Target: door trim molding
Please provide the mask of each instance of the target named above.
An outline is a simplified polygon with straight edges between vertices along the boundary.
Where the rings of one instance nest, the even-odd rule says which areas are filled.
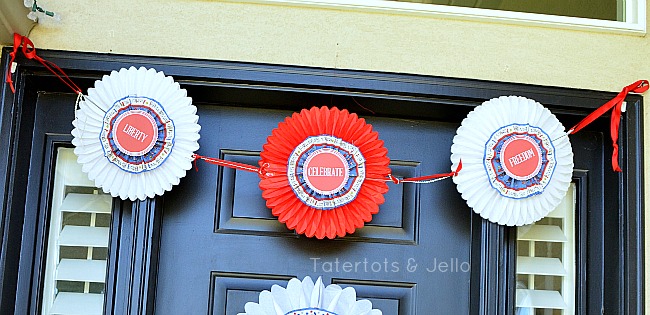
[[[262,106],[247,98],[272,94],[278,98],[265,104],[264,108],[300,109],[306,97],[315,97],[321,103],[335,98],[341,106],[363,114],[369,113],[355,105],[359,100],[376,115],[406,118],[439,119],[460,122],[471,109],[490,98],[514,94],[532,98],[544,104],[566,124],[577,122],[588,113],[613,97],[616,93],[440,77],[246,63],[56,51],[39,51],[40,55],[62,67],[74,81],[85,90],[109,71],[133,65],[151,67],[172,76],[200,103],[257,107]],[[606,294],[615,298],[601,300],[601,305],[588,305],[589,309],[604,309],[611,313],[644,314],[644,214],[643,193],[643,98],[637,94],[626,97],[629,106],[619,135],[624,142],[621,152],[624,173],[613,173],[607,162],[603,165],[604,181],[615,182],[604,204],[619,206],[610,207],[608,218],[619,217],[617,222],[608,222],[607,228],[617,246],[592,245],[605,252],[605,257],[621,257],[614,262],[605,264],[606,273],[618,275],[612,283],[597,278],[581,289],[586,297],[598,294],[597,289],[610,291]],[[0,232],[3,236],[0,251],[0,309],[13,310],[14,314],[34,313],[14,308],[16,300],[31,299],[29,292],[16,292],[17,278],[35,277],[34,268],[18,268],[21,252],[20,235],[30,232],[23,230],[24,220],[33,220],[17,192],[24,191],[26,184],[22,178],[26,162],[16,158],[25,153],[25,141],[20,132],[35,122],[22,112],[29,112],[38,92],[70,92],[38,63],[19,56],[17,71],[14,75],[18,92],[14,95],[3,82],[0,97],[0,165]],[[109,274],[106,309],[114,313],[123,313],[116,307],[129,300],[125,314],[153,314],[158,238],[160,230],[160,198],[130,205],[126,201],[118,208],[125,209],[114,215],[110,264],[118,267]],[[472,295],[479,297],[470,301],[472,314],[510,313],[514,311],[514,295],[515,229],[502,227],[487,222],[474,215],[473,229],[482,243],[472,247],[473,266],[482,266],[472,273]],[[9,66],[9,46],[2,50],[3,79]],[[608,134],[608,123],[600,122],[589,127],[591,131]],[[254,95],[241,98],[243,92]]]
[[[114,203],[122,205],[113,208],[122,210],[113,212],[111,227],[111,235],[109,251],[105,314],[154,314],[155,281],[157,274],[159,241],[161,224],[162,202],[161,197],[141,201],[124,201],[114,198]]]

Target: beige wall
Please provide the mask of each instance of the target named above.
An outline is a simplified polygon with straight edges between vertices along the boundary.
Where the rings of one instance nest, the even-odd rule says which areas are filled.
[[[61,1],[43,0],[39,3],[63,15],[59,25],[39,25],[29,34],[38,48],[43,48],[111,53],[183,57],[228,60],[409,73],[611,91],[616,91],[638,79],[650,79],[650,68],[646,60],[650,53],[650,40],[646,37],[497,24],[397,15],[199,0],[111,0],[97,1],[75,0]],[[650,166],[649,153],[644,163]],[[646,137],[646,147],[650,142],[650,137]]]

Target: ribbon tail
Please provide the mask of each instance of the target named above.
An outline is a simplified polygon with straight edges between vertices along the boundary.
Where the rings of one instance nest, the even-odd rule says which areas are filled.
[[[198,166],[197,160],[199,159],[199,155],[195,154],[193,154],[192,157],[192,161],[195,171],[197,172],[199,171]]]
[[[615,172],[622,172],[622,170],[620,167],[618,160],[619,159],[618,144],[616,143],[613,144],[614,148],[612,156],[612,167]]]
[[[7,72],[5,81],[9,84],[10,88],[12,91],[12,93],[15,93],[15,86],[13,80],[13,74],[15,70],[16,65],[15,60],[17,52],[23,41],[23,36],[19,35],[18,33],[14,33],[14,37],[13,50],[9,55],[10,55],[10,63],[9,68]]]
[[[6,83],[8,83],[13,94],[14,92],[14,95],[16,91],[15,88],[12,78],[12,74],[10,71],[9,73],[10,69],[7,74],[6,79]]]
[[[619,148],[618,141],[620,125],[621,118],[622,112],[622,101],[617,105],[612,112],[610,130],[610,134],[612,141],[613,152],[612,155],[612,167],[615,172],[622,172],[619,163]]]

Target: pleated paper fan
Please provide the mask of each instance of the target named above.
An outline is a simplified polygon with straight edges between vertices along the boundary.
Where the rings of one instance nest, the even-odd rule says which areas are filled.
[[[260,166],[262,170],[260,186],[267,205],[275,216],[289,228],[309,237],[326,238],[341,237],[352,233],[372,219],[372,215],[378,213],[380,204],[384,202],[383,195],[389,190],[384,178],[390,173],[387,150],[370,124],[345,110],[325,107],[314,107],[309,110],[303,110],[285,119],[269,136],[261,154]]]
[[[339,286],[334,284],[324,287],[320,276],[314,284],[311,278],[307,276],[301,281],[295,278],[291,279],[286,288],[276,285],[272,285],[271,291],[265,290],[260,293],[258,303],[251,302],[245,303],[245,313],[240,313],[237,315],[382,315],[381,311],[376,309],[372,309],[372,303],[367,300],[357,300],[355,288],[349,287],[343,289]]]
[[[453,170],[462,158],[463,171],[453,178],[458,190],[471,208],[485,219],[502,225],[519,226],[533,223],[544,217],[560,203],[568,190],[573,172],[573,155],[571,145],[562,124],[548,109],[533,100],[515,96],[503,96],[485,102],[473,110],[462,122],[453,140],[451,160]]]
[[[131,67],[112,72],[95,83],[95,87],[88,90],[88,96],[81,100],[73,122],[74,150],[82,169],[97,186],[113,196],[132,200],[150,198],[172,189],[192,166],[193,154],[199,147],[198,143],[200,127],[196,110],[186,92],[170,77],[153,69]]]

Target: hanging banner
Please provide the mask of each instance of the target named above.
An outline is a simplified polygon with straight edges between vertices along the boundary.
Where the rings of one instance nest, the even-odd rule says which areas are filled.
[[[95,82],[95,87],[88,90],[88,96],[81,97],[74,122],[73,143],[82,169],[96,185],[113,196],[132,200],[150,198],[172,189],[192,166],[193,154],[199,147],[198,143],[200,127],[196,110],[186,92],[170,77],[151,69],[131,68],[113,72],[101,80]]]
[[[73,131],[75,150],[83,170],[96,185],[113,196],[132,200],[150,198],[168,191],[184,177],[192,162],[200,159],[213,164],[258,173],[263,196],[274,215],[290,229],[309,237],[326,238],[342,237],[360,228],[378,212],[388,188],[386,182],[423,184],[453,177],[459,192],[473,210],[490,221],[506,225],[525,225],[541,219],[556,207],[568,189],[573,167],[573,156],[568,136],[576,133],[611,110],[612,166],[617,173],[622,171],[618,159],[618,135],[625,97],[630,93],[644,93],[650,86],[647,80],[640,80],[623,88],[619,94],[586,117],[567,132],[557,118],[539,103],[522,97],[506,96],[490,100],[479,106],[464,119],[454,138],[451,150],[452,172],[411,178],[398,178],[392,175],[388,166],[387,150],[370,124],[345,110],[325,107],[306,109],[286,119],[272,132],[263,148],[259,167],[197,155],[200,126],[195,108],[187,94],[172,78],[152,69],[122,69],[96,82],[86,96],[61,68],[37,55],[34,45],[29,38],[15,33],[13,51],[9,54],[11,66],[4,79],[14,92],[13,75],[18,65],[15,60],[20,50],[27,59],[38,62],[78,95]],[[466,170],[459,176],[464,161]]]
[[[573,152],[564,128],[557,118],[547,109],[535,101],[522,97],[504,96],[487,101],[473,110],[462,122],[453,140],[451,160],[455,166],[462,158],[465,170],[453,179],[462,197],[475,212],[495,223],[512,226],[519,226],[532,223],[544,217],[560,203],[568,189],[573,174]]]
[[[320,276],[314,284],[311,278],[307,276],[301,281],[296,278],[291,279],[286,288],[276,285],[271,286],[271,291],[265,290],[259,293],[259,303],[249,302],[244,305],[245,313],[240,313],[237,315],[267,315],[271,314],[280,315],[382,315],[381,311],[377,309],[372,309],[372,303],[368,300],[357,300],[355,288],[349,287],[344,289],[337,285],[333,284],[325,287]]]

